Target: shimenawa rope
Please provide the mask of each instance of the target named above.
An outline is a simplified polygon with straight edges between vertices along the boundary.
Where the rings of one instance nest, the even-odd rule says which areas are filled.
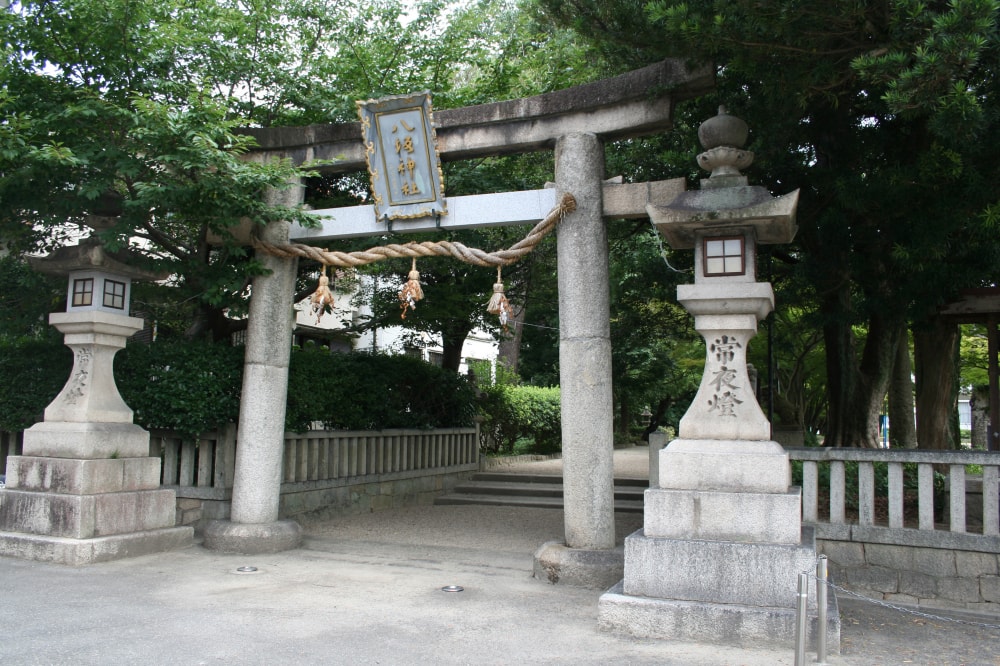
[[[415,263],[418,257],[449,256],[469,264],[497,267],[497,281],[494,285],[494,293],[487,307],[490,313],[498,315],[505,330],[513,311],[505,296],[500,268],[514,263],[533,250],[544,237],[550,233],[565,215],[575,210],[576,202],[572,195],[565,193],[555,207],[524,238],[507,249],[490,253],[455,242],[443,241],[386,245],[355,252],[334,252],[302,244],[273,244],[254,237],[253,246],[266,253],[285,258],[297,257],[311,259],[324,265],[319,287],[311,299],[313,313],[317,315],[317,324],[327,308],[332,306],[333,298],[328,286],[326,266],[347,268],[360,266],[386,259],[410,257],[412,260],[407,282],[398,295],[404,320],[408,310],[416,308],[416,302],[424,297]]]
[[[473,265],[494,267],[511,265],[532,251],[543,238],[550,233],[565,215],[575,210],[577,201],[567,192],[544,219],[537,224],[523,239],[506,249],[489,253],[477,248],[470,248],[459,242],[443,241],[385,245],[355,252],[330,251],[308,245],[292,243],[279,245],[258,239],[253,240],[254,247],[271,255],[288,258],[297,257],[309,259],[325,265],[345,268],[360,266],[390,258],[410,258],[448,256]]]

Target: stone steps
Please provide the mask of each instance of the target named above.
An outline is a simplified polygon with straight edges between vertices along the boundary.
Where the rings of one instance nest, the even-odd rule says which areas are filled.
[[[447,505],[469,504],[563,509],[563,489],[561,476],[488,472],[475,474],[470,480],[455,487],[451,493],[437,497],[434,504]],[[643,494],[648,485],[645,479],[615,479],[615,511],[641,513],[643,509]]]

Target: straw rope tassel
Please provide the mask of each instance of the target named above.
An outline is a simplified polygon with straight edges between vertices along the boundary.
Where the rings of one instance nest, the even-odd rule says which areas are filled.
[[[498,315],[502,327],[506,332],[508,323],[513,317],[513,310],[508,300],[505,295],[501,272],[502,268],[497,267],[497,280],[493,287],[493,293],[487,307],[487,311],[491,314]]]
[[[316,316],[316,323],[319,324],[327,306],[332,308],[334,303],[334,297],[329,287],[329,279],[326,274],[326,265],[323,265],[317,289],[310,298],[310,305],[312,313]]]
[[[414,257],[411,263],[411,269],[408,274],[408,280],[398,294],[402,311],[401,318],[405,320],[408,309],[416,309],[416,302],[424,298],[424,294],[420,285],[420,275],[416,268],[416,258]]]

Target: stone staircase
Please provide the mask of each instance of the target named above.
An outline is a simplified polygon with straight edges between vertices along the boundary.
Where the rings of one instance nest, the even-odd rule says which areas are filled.
[[[563,509],[563,494],[562,477],[555,475],[536,475],[512,473],[482,472],[473,475],[471,479],[455,487],[452,492],[438,497],[434,503],[438,505],[475,504]],[[643,494],[648,485],[648,479],[614,479],[615,511],[641,513],[643,509]]]

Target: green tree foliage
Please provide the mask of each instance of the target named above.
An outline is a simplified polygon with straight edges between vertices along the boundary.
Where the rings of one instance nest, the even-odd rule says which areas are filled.
[[[0,341],[12,342],[22,338],[57,338],[58,334],[47,322],[48,313],[61,309],[66,297],[66,283],[64,279],[41,275],[31,270],[26,261],[15,256],[0,257]]]
[[[931,3],[908,0],[852,4],[790,0],[764,5],[747,0],[694,3],[658,0],[649,3],[539,0],[548,15],[584,34],[600,52],[611,54],[628,67],[671,56],[719,64],[718,91],[713,100],[727,104],[750,124],[757,160],[750,174],[780,194],[800,187],[799,233],[788,270],[807,281],[815,296],[826,351],[829,406],[826,431],[827,444],[873,446],[876,440],[876,418],[885,394],[896,344],[904,322],[920,322],[961,288],[989,284],[999,265],[994,181],[998,174],[992,148],[998,138],[998,3],[991,0],[957,0]]]
[[[980,324],[962,325],[962,334],[960,352],[962,360],[961,384],[964,390],[988,387],[989,358],[988,353],[988,337],[986,327]]]
[[[24,2],[0,14],[0,39],[5,57],[0,72],[0,140],[0,232],[14,252],[45,250],[94,230],[111,250],[128,245],[146,255],[148,262],[173,275],[177,299],[198,305],[189,333],[197,336],[217,324],[222,308],[240,305],[250,277],[261,269],[233,242],[214,249],[208,242],[209,233],[227,238],[229,230],[245,218],[263,224],[279,218],[309,222],[302,211],[267,204],[260,194],[266,187],[280,188],[303,171],[286,163],[245,160],[253,141],[234,130],[257,117],[243,113],[261,88],[272,90],[269,78],[255,87],[248,77],[287,52],[282,47],[291,40],[290,25],[279,41],[240,43],[231,32],[246,26],[246,18],[237,3],[68,0],[60,2]],[[244,61],[227,63],[221,54],[257,54],[263,65],[255,70]],[[216,84],[243,96],[239,99],[211,90]],[[282,21],[264,22],[272,29]]]
[[[646,220],[637,222],[618,222],[609,226],[611,261],[610,269],[612,362],[613,389],[617,413],[617,431],[627,439],[634,427],[646,428],[647,423],[639,421],[639,414],[648,407],[653,415],[653,426],[669,423],[676,424],[693,397],[700,382],[703,364],[683,364],[679,358],[689,352],[692,341],[701,342],[700,336],[693,330],[691,316],[676,302],[676,286],[691,280],[690,270],[680,270],[665,261],[663,246],[657,233]],[[703,346],[697,343],[694,356],[703,361]]]

